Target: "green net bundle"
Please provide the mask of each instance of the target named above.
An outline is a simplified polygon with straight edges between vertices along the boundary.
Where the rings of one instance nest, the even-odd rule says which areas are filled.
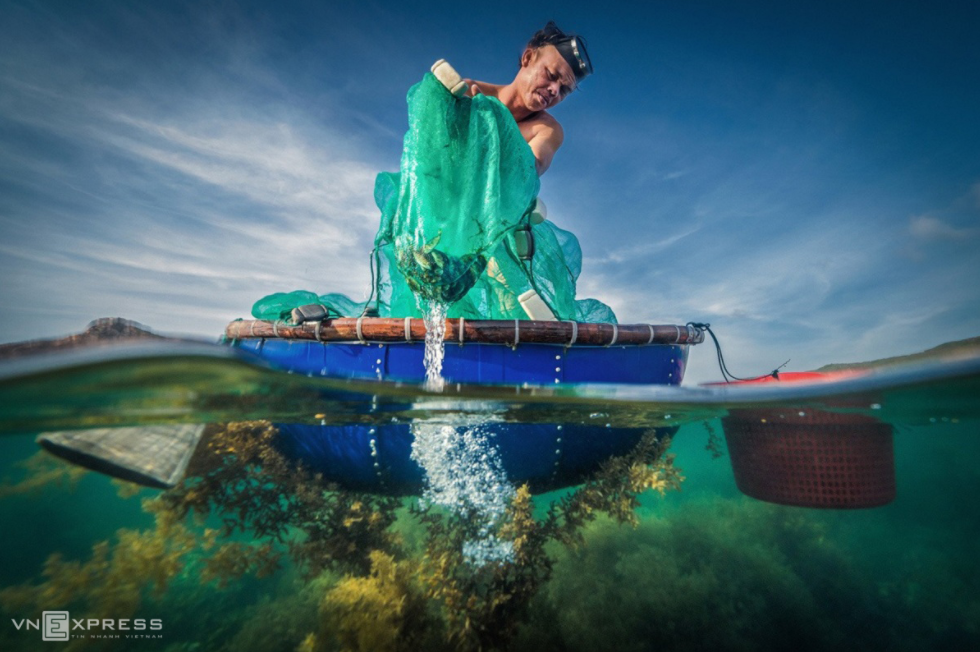
[[[597,322],[616,322],[612,309],[595,299],[575,300],[575,284],[581,268],[581,253],[576,236],[545,221],[533,225],[530,214],[539,188],[534,156],[509,111],[495,98],[479,95],[473,98],[456,98],[430,73],[408,92],[409,129],[405,137],[400,173],[379,173],[375,187],[375,200],[381,212],[381,223],[375,240],[373,297],[366,303],[357,303],[340,294],[317,295],[306,291],[273,294],[258,301],[251,311],[256,319],[287,319],[292,308],[313,303],[324,305],[336,316],[360,316],[368,307],[376,307],[379,317],[421,317],[431,302],[448,306],[448,316],[478,319],[529,319],[517,298],[533,288],[558,319]],[[534,253],[530,261],[521,259],[514,232],[528,228],[533,235]]]

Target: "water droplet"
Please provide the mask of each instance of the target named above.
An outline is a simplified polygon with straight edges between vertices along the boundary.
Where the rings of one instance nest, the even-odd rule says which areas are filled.
[[[874,403],[870,405],[870,409],[875,410],[880,410],[882,406],[878,403]]]

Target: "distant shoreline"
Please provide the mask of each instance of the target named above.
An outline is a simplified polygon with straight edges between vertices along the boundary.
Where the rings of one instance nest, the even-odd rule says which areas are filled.
[[[980,354],[980,336],[967,339],[949,342],[937,346],[924,351],[902,356],[898,356],[863,362],[845,363],[834,363],[822,366],[815,371],[824,372],[861,368],[871,368],[960,357]]]

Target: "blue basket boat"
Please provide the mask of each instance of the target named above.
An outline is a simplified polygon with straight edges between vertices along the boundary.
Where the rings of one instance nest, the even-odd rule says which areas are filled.
[[[690,346],[703,341],[703,331],[692,326],[636,324],[627,325],[532,321],[447,319],[443,376],[449,384],[538,385],[606,383],[679,385],[684,377]],[[230,345],[261,356],[275,367],[292,373],[333,378],[421,383],[425,379],[424,356],[425,325],[421,319],[374,318],[365,317],[324,320],[296,325],[260,320],[231,322],[224,333]],[[411,456],[413,435],[410,424],[369,424],[353,422],[316,425],[279,423],[281,451],[332,481],[348,488],[401,495],[417,493],[423,485],[423,471]],[[504,471],[513,483],[527,483],[537,492],[579,483],[609,457],[629,452],[650,429],[575,423],[490,423],[479,427],[492,438]],[[674,428],[656,429],[660,437],[674,433]]]

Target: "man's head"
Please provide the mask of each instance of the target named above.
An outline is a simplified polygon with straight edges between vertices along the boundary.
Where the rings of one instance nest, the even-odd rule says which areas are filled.
[[[580,36],[563,33],[554,22],[550,22],[531,38],[520,59],[520,69],[515,81],[526,106],[534,112],[554,107],[576,88],[579,82],[593,71],[583,40]]]
[[[586,49],[586,45],[583,37],[576,34],[567,34],[560,29],[554,21],[549,21],[545,27],[534,34],[528,42],[526,49],[535,50],[547,45],[553,45],[568,65],[578,83],[593,72],[592,64]]]

